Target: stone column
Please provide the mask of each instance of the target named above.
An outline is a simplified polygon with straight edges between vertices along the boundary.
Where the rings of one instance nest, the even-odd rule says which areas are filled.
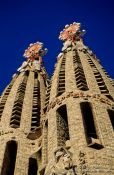
[[[59,74],[61,64],[62,60],[62,56],[58,61],[57,65],[55,69],[54,74],[52,78],[52,84],[50,94],[50,102],[56,97],[58,88]]]
[[[69,98],[68,98],[66,103],[67,107],[68,122],[69,126],[70,138],[71,143],[73,147],[73,148],[78,149],[82,147],[83,146],[87,145],[86,139],[85,132],[83,124],[82,115],[80,107],[80,100],[78,99],[74,99],[71,97]]]
[[[76,84],[75,75],[73,61],[73,51],[70,51],[66,53],[66,59],[65,74],[65,86],[66,92],[72,91],[77,89]]]
[[[48,160],[53,160],[54,156],[53,158],[54,154],[53,154],[55,150],[56,149],[58,144],[57,143],[57,127],[56,114],[56,110],[54,107],[52,110],[51,108],[47,115],[48,119]]]
[[[43,167],[47,164],[48,158],[48,125],[47,121],[43,123],[42,137],[42,163]]]

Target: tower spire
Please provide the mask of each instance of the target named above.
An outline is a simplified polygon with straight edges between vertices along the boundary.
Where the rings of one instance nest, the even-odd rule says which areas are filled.
[[[25,51],[23,55],[27,60],[23,62],[21,66],[17,69],[18,72],[22,72],[27,70],[38,71],[41,75],[42,73],[43,78],[46,79],[47,75],[46,71],[43,65],[43,61],[42,58],[45,54],[46,56],[46,54],[48,50],[47,48],[43,48],[43,43],[38,41],[38,42],[32,44],[32,42],[29,46]]]
[[[31,171],[34,175],[32,165],[36,173],[39,166],[40,169],[41,163],[41,159],[42,151],[41,147],[42,137],[42,130],[41,119],[42,111],[44,107],[45,99],[45,91],[47,78],[47,74],[43,65],[42,57],[47,53],[47,49],[43,49],[43,43],[39,42],[34,43],[30,45],[26,51],[25,50],[24,56],[28,59],[23,62],[21,67],[18,69],[18,73],[14,76],[12,81],[6,88],[1,97],[0,102],[0,127],[0,142],[0,147],[2,151],[0,154],[0,168],[0,175],[7,174],[21,174],[31,174]],[[28,167],[28,169],[24,167],[22,171],[22,165],[26,164]],[[7,156],[9,160],[8,163],[4,168],[5,163],[7,160]],[[22,154],[24,154],[24,159],[22,159]],[[27,152],[23,151],[27,149],[29,150]],[[37,154],[39,155],[38,158],[38,162],[37,161]],[[20,162],[19,164],[14,162]],[[22,160],[21,162],[18,160]],[[1,136],[3,132],[2,137]],[[4,145],[4,149],[3,146],[1,146]],[[38,166],[37,168],[37,162]],[[7,137],[6,135],[7,132]]]
[[[61,53],[58,56],[57,62],[53,76],[51,82],[47,88],[45,106],[44,110],[45,116],[45,124],[43,129],[45,132],[43,136],[44,140],[48,144],[43,145],[43,149],[46,155],[44,160],[47,164],[45,172],[45,175],[54,174],[71,174],[75,175],[90,174],[92,175],[97,174],[98,167],[99,165],[99,175],[105,174],[105,171],[110,171],[109,175],[114,173],[114,172],[109,170],[112,168],[108,164],[109,158],[108,147],[112,153],[111,144],[114,144],[112,140],[113,136],[113,131],[114,123],[112,119],[114,115],[114,110],[113,106],[114,102],[114,88],[106,74],[103,69],[97,58],[88,47],[84,45],[82,37],[85,31],[81,29],[80,23],[74,23],[70,25],[66,25],[62,32],[60,32],[59,39],[63,41],[63,45]],[[107,161],[104,164],[104,159]],[[106,165],[108,167],[105,169]]]
[[[75,23],[73,23],[69,25],[67,24],[63,30],[63,31],[60,32],[59,39],[63,41],[63,46],[62,50],[63,52],[68,48],[72,46],[76,47],[75,46],[77,45],[82,47],[85,47],[82,40],[82,36],[85,34],[85,30],[81,30],[81,24],[79,23],[73,22]],[[60,53],[59,57],[61,55]]]
[[[84,34],[84,30],[81,31],[81,27],[80,23],[74,23],[70,25],[66,25],[64,30],[60,34],[59,38],[63,41],[63,46],[62,51],[59,55],[51,81],[47,81],[47,76],[43,63],[42,58],[46,53],[48,49],[43,49],[43,43],[39,42],[30,45],[25,51],[24,56],[27,60],[23,62],[22,66],[18,69],[18,73],[13,78],[11,82],[4,91],[0,99],[0,174],[4,175],[8,174],[13,175],[53,175],[103,175],[105,174],[110,175],[114,174],[114,138],[114,87],[113,80],[109,77],[97,58],[87,46],[85,46],[82,40],[82,35]]]

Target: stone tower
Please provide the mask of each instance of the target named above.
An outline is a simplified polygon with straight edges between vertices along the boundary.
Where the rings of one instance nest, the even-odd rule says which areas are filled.
[[[47,76],[44,66],[43,68],[42,56],[46,54],[46,49],[43,49],[43,44],[39,42],[31,44],[25,52],[24,56],[27,58],[27,61],[24,61],[22,65],[18,70],[18,73],[14,75],[12,80],[10,84],[6,88],[3,93],[0,100],[0,175],[32,175],[36,174],[41,165],[41,159],[42,151],[41,147],[42,137],[41,119],[42,109],[44,108],[45,96],[45,91],[47,80]]]
[[[103,68],[93,52],[86,46],[83,43],[82,36],[86,32],[80,29],[80,23],[74,23],[70,25],[66,25],[64,30],[60,34],[59,38],[63,41],[63,47],[61,53],[58,55],[54,73],[50,81],[48,80],[46,72],[43,66],[42,57],[46,54],[46,49],[43,49],[42,43],[38,42],[33,44],[26,50],[24,55],[27,59],[18,70],[18,73],[14,75],[11,82],[4,91],[0,99],[0,175],[81,175],[114,175],[114,82]]]
[[[47,88],[46,97],[43,120],[43,135],[44,143],[42,148],[44,156],[43,163],[45,170],[46,175],[54,174],[61,175],[68,175],[72,174],[77,175],[114,175],[114,82],[109,76],[100,63],[93,52],[86,46],[83,43],[82,37],[85,31],[80,29],[80,23],[74,23],[70,25],[66,25],[64,30],[60,34],[59,38],[64,42],[63,45],[62,52],[58,55],[54,73],[50,82]]]

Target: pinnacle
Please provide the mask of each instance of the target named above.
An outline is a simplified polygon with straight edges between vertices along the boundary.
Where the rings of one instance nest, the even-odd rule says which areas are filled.
[[[26,48],[25,52],[23,56],[29,60],[31,61],[38,60],[41,62],[42,62],[42,58],[47,52],[47,48],[43,49],[43,43],[39,42],[35,42],[37,43],[31,43],[27,49]]]
[[[43,43],[38,41],[38,42],[35,43],[31,43],[27,49],[25,51],[23,55],[26,59],[27,57],[27,60],[23,62],[21,66],[17,69],[18,72],[22,72],[26,70],[39,71],[45,72],[43,65],[42,67],[43,63],[42,58],[47,52],[47,48],[43,48]]]
[[[73,42],[74,41],[78,40],[82,37],[85,32],[85,30],[80,31],[82,30],[80,30],[81,26],[81,24],[79,23],[73,22],[73,24],[67,25],[69,24],[65,25],[65,29],[64,27],[63,31],[60,32],[59,39],[64,41],[68,41],[68,40]]]

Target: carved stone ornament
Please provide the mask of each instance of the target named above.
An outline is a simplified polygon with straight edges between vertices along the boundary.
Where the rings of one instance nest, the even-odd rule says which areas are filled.
[[[67,41],[68,40],[73,42],[80,39],[81,37],[85,32],[85,30],[82,30],[81,32],[80,28],[81,24],[79,23],[74,22],[73,24],[67,25],[65,27],[63,30],[63,31],[60,32],[59,39],[65,41]]]
[[[104,96],[103,96],[99,94],[94,94],[79,92],[74,92],[76,91],[72,92],[74,91],[65,93],[61,96],[56,98],[48,104],[47,111],[45,112],[47,112],[51,109],[55,107],[57,105],[63,104],[61,103],[67,98],[73,97],[74,98],[81,98],[85,99],[92,98],[93,100],[93,98],[97,101],[99,101],[106,104],[110,106],[113,106],[114,103],[110,100]]]
[[[43,49],[43,43],[39,42],[37,42],[33,44],[30,44],[27,50],[25,50],[25,52],[23,56],[26,57],[26,58],[32,60],[30,61],[34,61],[36,59],[40,61],[41,62],[42,62],[42,58],[47,52],[47,48]]]
[[[42,73],[44,73],[42,65],[43,64],[42,57],[47,53],[47,49],[45,49],[47,48],[43,49],[43,43],[39,42],[35,42],[37,43],[31,44],[29,46],[25,52],[23,56],[28,59],[26,60],[28,61],[24,61],[21,66],[17,69],[18,72],[22,72],[29,69],[29,70],[36,71],[42,71]]]
[[[62,147],[60,147],[56,149],[54,153],[54,162],[49,165],[51,165],[49,169],[45,174],[48,175],[76,175],[76,166],[73,166],[72,157],[71,151],[70,153],[66,148]]]
[[[81,172],[83,175],[88,175],[87,170],[87,165],[86,154],[84,152],[80,151],[79,156],[79,163],[80,161],[79,165]]]

